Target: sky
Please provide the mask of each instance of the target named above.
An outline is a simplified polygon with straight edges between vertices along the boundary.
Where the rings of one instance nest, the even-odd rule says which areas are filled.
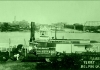
[[[85,23],[87,21],[100,21],[100,1],[0,1],[0,22],[11,22],[13,21],[15,16],[16,16],[16,21],[26,20],[27,21],[30,23],[30,22],[34,22],[43,24],[47,24],[61,22],[65,22],[69,24],[78,23]]]

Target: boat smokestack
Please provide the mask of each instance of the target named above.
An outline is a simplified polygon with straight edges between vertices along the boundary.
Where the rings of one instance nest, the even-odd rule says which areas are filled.
[[[31,33],[30,38],[30,42],[33,42],[35,39],[35,22],[31,22]]]

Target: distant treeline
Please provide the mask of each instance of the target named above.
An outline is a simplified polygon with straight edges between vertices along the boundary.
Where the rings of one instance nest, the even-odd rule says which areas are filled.
[[[28,31],[32,28],[30,28],[31,26],[29,22],[24,20],[20,21],[13,21],[12,23],[8,22],[0,22],[0,30],[1,32],[10,31]],[[37,32],[39,29],[39,25],[36,24],[35,29]]]
[[[74,24],[72,25],[64,24],[64,28],[68,28],[77,30],[81,31],[94,32],[100,32],[99,29],[100,31],[100,26],[85,26],[81,24]]]
[[[30,25],[27,21],[23,20],[25,21],[20,21],[15,23],[15,22],[10,23],[6,22],[0,23],[0,30],[1,32],[10,31],[21,31],[30,30]],[[99,33],[100,31],[100,26],[85,26],[81,24],[76,23],[71,25],[64,23],[60,23],[55,26],[57,26],[61,29],[63,29],[63,27],[66,28],[78,30],[80,31],[93,32]],[[40,24],[36,24],[35,29],[37,31],[39,31],[40,27]],[[53,25],[54,24],[50,25],[53,26]]]
[[[20,31],[29,30],[29,28],[30,30],[29,25],[25,26],[23,24],[23,26],[18,24],[14,24],[6,23],[7,22],[3,23],[0,25],[0,28],[1,32],[10,31]]]

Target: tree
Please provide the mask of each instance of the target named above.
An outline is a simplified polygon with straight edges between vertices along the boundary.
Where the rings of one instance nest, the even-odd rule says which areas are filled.
[[[1,26],[1,31],[8,31],[9,25],[8,23],[4,22]]]
[[[83,25],[78,23],[74,23],[76,24],[73,24],[76,30],[83,30]]]
[[[36,23],[36,27],[35,30],[38,31],[39,31],[40,28],[40,24],[38,23]]]
[[[29,28],[29,24],[28,21],[23,20],[18,23],[20,28],[24,28],[25,29]]]

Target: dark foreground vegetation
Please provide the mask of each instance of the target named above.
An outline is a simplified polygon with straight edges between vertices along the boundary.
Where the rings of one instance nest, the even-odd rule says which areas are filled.
[[[39,69],[46,70],[70,70],[68,69],[72,70],[76,70],[80,69],[81,63],[81,56],[77,54],[73,54],[71,55],[64,55],[63,58],[57,58],[59,57],[55,58],[51,58],[51,62],[45,63],[38,63],[36,67],[37,70],[41,70]]]
[[[12,59],[12,55],[11,57],[6,57],[8,56],[8,52],[3,53],[0,57],[0,70],[20,70],[18,69],[25,70],[82,70],[81,68],[81,64],[85,63],[82,61],[88,61],[95,60],[95,57],[97,61],[96,55],[97,57],[100,56],[100,53],[90,52],[80,54],[78,53],[72,53],[68,54],[62,53],[57,53],[57,55],[52,57],[49,57],[49,60],[46,60],[47,57],[39,57],[33,53],[33,54],[31,53],[27,54],[26,58],[24,55],[24,58],[17,60],[13,58]],[[0,55],[2,53],[1,51]],[[87,68],[83,69],[86,70],[86,69]]]
[[[81,58],[80,54],[75,54],[75,53],[67,55],[66,53],[57,53],[56,56],[49,57],[49,60],[45,60],[48,58],[46,57],[40,57],[33,52],[29,53],[25,56],[24,53],[25,53],[24,48],[22,52],[19,52],[19,51],[22,47],[22,45],[20,44],[16,47],[18,48],[13,48],[13,51],[11,51],[10,57],[9,54],[8,50],[7,52],[0,52],[0,67],[1,65],[0,69],[1,68],[0,70],[20,70],[18,69],[23,70],[51,70],[49,69],[54,70],[67,70],[69,69],[74,70],[72,69],[76,70],[80,69],[81,63],[82,56]],[[14,54],[15,54],[18,53],[20,54],[19,59],[20,60],[16,60],[16,57],[15,59]]]
[[[81,63],[81,56],[78,54],[74,54],[68,55],[62,54],[58,57],[59,56],[49,58],[50,62],[47,62],[47,61],[40,58],[41,59],[37,59],[40,61],[37,61],[35,56],[34,55],[30,55],[32,56],[26,58],[26,60],[22,61],[23,60],[19,61],[21,60],[16,61],[11,59],[5,60],[7,62],[2,61],[1,63],[1,67],[0,68],[3,68],[1,69],[0,70],[20,70],[18,69],[25,70],[76,70],[80,69]],[[32,59],[29,59],[30,58]]]

